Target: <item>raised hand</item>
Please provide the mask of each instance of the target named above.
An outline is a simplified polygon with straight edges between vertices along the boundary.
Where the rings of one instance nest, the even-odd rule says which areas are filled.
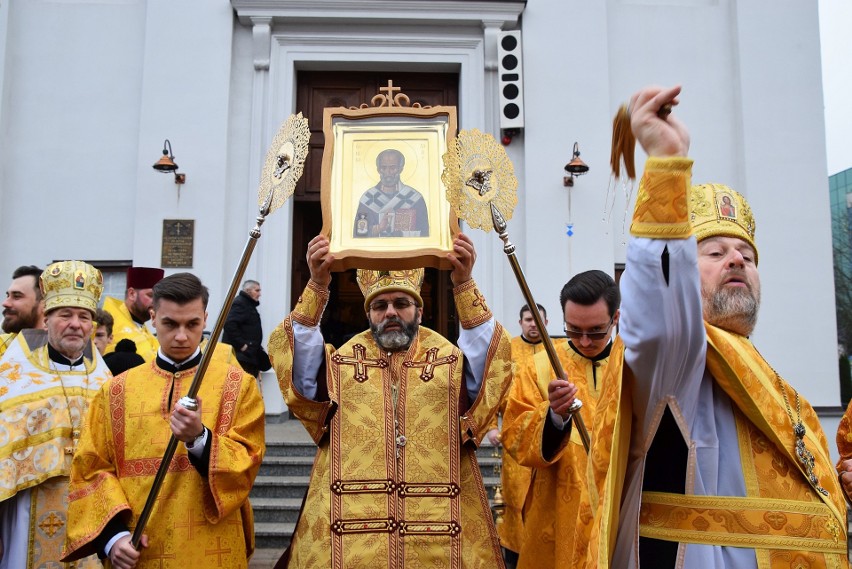
[[[472,278],[472,271],[476,258],[476,252],[472,241],[467,235],[460,233],[455,239],[453,243],[453,253],[448,253],[447,257],[454,267],[450,275],[451,280],[454,286],[458,286],[468,281]]]
[[[318,235],[309,242],[306,255],[306,259],[310,270],[311,279],[317,284],[327,288],[331,282],[331,264],[335,257],[329,254],[330,248],[329,240],[324,235]]]
[[[643,89],[633,95],[630,100],[629,109],[631,120],[631,128],[636,138],[649,156],[659,157],[686,156],[688,152],[690,143],[688,129],[673,113],[667,112],[670,108],[679,104],[678,96],[682,90],[680,86],[664,88],[657,86],[651,86]]]

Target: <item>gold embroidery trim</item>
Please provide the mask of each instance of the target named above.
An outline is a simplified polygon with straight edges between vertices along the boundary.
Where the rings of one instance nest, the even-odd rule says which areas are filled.
[[[460,525],[456,522],[401,522],[399,532],[401,536],[426,535],[432,535],[430,536],[440,535],[457,536],[461,531]]]
[[[310,279],[308,284],[299,299],[292,313],[292,319],[307,327],[314,327],[318,325],[329,297],[329,291],[319,286]]]
[[[646,163],[644,174],[640,182],[630,233],[637,237],[660,238],[688,238],[692,233],[688,208],[688,191],[691,181],[692,160],[687,158],[649,158]]]
[[[402,498],[425,497],[433,498],[440,497],[457,497],[460,493],[460,489],[458,485],[452,483],[446,484],[414,483],[401,483],[399,489],[399,494]]]
[[[492,318],[492,314],[486,302],[484,297],[477,288],[475,281],[472,279],[454,288],[453,290],[456,307],[462,327],[465,329],[470,329],[480,325]]]
[[[337,520],[331,524],[331,531],[338,535],[365,533],[390,533],[396,530],[399,525],[391,518],[385,518],[383,519],[359,519]]]
[[[840,533],[837,522],[828,507],[820,502],[806,502],[759,497],[697,496],[643,491],[639,530],[640,536],[662,540],[709,545],[787,550],[807,550],[843,554],[846,550],[846,541],[839,539]]]
[[[378,480],[350,481],[336,480],[331,484],[330,488],[332,492],[338,495],[349,494],[374,493],[381,493],[390,494],[396,490],[396,484],[390,480]]]

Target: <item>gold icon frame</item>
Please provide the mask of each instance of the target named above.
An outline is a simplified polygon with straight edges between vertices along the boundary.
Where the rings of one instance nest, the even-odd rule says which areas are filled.
[[[451,106],[415,107],[392,106],[351,108],[338,107],[324,109],[323,125],[325,140],[322,168],[321,201],[323,220],[322,234],[329,238],[334,272],[353,268],[384,269],[401,269],[421,267],[453,268],[445,256],[452,251],[453,240],[460,231],[457,217],[453,214],[442,179],[443,157],[457,131],[456,108]],[[376,162],[377,155],[385,149],[396,149],[406,157],[400,177],[401,182],[418,190],[426,203],[429,222],[429,236],[355,236],[355,218],[361,196],[366,190],[377,185],[379,178]]]

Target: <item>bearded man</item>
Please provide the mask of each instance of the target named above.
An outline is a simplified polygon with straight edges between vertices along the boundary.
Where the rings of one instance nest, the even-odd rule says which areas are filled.
[[[19,267],[13,272],[12,281],[6,292],[6,297],[2,304],[3,310],[2,330],[5,334],[0,334],[0,357],[18,332],[24,329],[37,328],[44,328],[44,306],[42,294],[39,285],[39,279],[43,270],[33,265]]]
[[[107,345],[104,355],[114,352],[118,342],[126,338],[131,340],[135,343],[138,353],[147,361],[153,360],[157,353],[159,346],[157,339],[148,328],[145,323],[151,319],[150,311],[153,298],[153,287],[164,277],[164,270],[159,268],[137,267],[130,267],[127,273],[125,297],[123,301],[113,297],[106,297],[102,308],[114,318],[112,341]]]
[[[588,550],[577,547],[573,567],[728,569],[846,567],[846,505],[816,412],[763,358],[748,338],[754,328],[761,296],[754,217],[746,199],[728,187],[716,184],[690,187],[692,162],[687,156],[690,135],[670,108],[678,103],[679,88],[648,87],[633,96],[630,106],[632,130],[649,156],[636,201],[625,270],[620,283],[623,299],[619,338],[610,357],[596,409],[588,502],[591,534]]]
[[[305,502],[290,547],[276,567],[302,568],[333,567],[342,569],[359,567],[503,568],[500,549],[474,452],[496,411],[511,378],[510,339],[484,301],[471,276],[476,254],[470,238],[459,234],[448,258],[454,268],[451,274],[461,329],[457,347],[435,332],[420,326],[424,306],[420,291],[424,269],[393,271],[358,271],[357,279],[364,296],[370,330],[357,335],[338,350],[324,345],[319,323],[329,295],[331,257],[328,239],[321,235],[310,241],[306,255],[312,277],[295,308],[271,336],[269,350],[288,409],[300,419],[319,448]]]

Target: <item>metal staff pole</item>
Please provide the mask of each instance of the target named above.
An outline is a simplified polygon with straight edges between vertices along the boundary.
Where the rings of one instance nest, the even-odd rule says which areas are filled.
[[[261,235],[260,228],[270,211],[274,192],[270,192],[267,198],[260,207],[255,227],[251,230],[239,264],[232,279],[231,284],[211,335],[186,397],[194,399],[199,391],[203,377],[213,357],[214,351],[241,281],[258,240]],[[172,433],[145,504],[132,535],[132,545],[138,550],[142,535],[151,513],[177,447],[179,441]]]
[[[566,378],[565,373],[538,309],[537,305],[529,288],[515,253],[515,247],[509,240],[507,229],[507,224],[502,214],[493,203],[490,203],[493,225],[499,237],[504,243],[503,249],[508,258],[524,297],[541,335],[543,344],[551,365],[558,378]],[[587,454],[590,452],[590,437],[581,414],[579,412],[583,402],[576,398],[574,403],[569,410],[573,421]]]

